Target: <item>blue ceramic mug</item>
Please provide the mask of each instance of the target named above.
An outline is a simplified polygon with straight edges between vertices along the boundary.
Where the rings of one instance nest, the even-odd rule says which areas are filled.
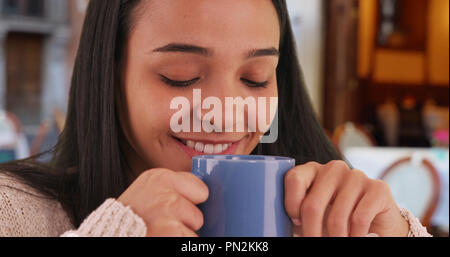
[[[242,155],[203,155],[193,157],[192,173],[204,181],[209,189],[209,197],[207,201],[199,206],[204,216],[204,225],[197,234],[203,237],[292,237],[292,223],[287,214],[284,207],[284,175],[295,166],[295,160],[287,157]]]

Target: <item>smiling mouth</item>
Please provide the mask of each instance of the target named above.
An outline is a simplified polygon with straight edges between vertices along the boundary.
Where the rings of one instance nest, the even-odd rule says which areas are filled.
[[[198,152],[208,154],[218,154],[223,152],[227,150],[232,144],[232,143],[223,143],[213,144],[190,140],[185,140],[177,138],[174,139],[176,139],[183,144],[188,147]]]
[[[172,137],[180,143],[189,148],[201,154],[222,154],[226,152],[238,144],[242,139],[238,141],[234,142],[223,142],[217,143],[201,141],[188,140],[182,139],[172,136]]]

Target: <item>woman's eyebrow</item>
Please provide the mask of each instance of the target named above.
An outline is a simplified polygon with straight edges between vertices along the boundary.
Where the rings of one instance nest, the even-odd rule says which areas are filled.
[[[262,49],[258,49],[252,50],[248,53],[247,58],[247,59],[252,58],[266,56],[273,56],[278,57],[280,56],[280,52],[275,47],[271,47],[271,48]]]
[[[157,48],[152,51],[155,52],[173,52],[190,53],[204,56],[209,57],[213,55],[213,51],[211,49],[194,45],[189,44],[177,43],[171,43],[161,47]],[[249,51],[246,56],[247,59],[265,56],[272,56],[279,57],[280,53],[274,46],[270,48],[258,49],[254,49]]]
[[[202,47],[193,45],[176,43],[171,43],[161,47],[157,48],[152,51],[155,52],[176,52],[191,53],[206,56],[211,56],[213,52],[209,49]]]

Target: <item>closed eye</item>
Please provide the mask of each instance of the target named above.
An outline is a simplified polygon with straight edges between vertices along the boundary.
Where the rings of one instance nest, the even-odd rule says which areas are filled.
[[[241,81],[244,82],[247,86],[252,87],[265,87],[267,86],[269,81],[259,82],[252,81],[244,78],[241,78]]]
[[[191,80],[181,81],[174,80],[170,79],[165,76],[160,74],[162,81],[167,84],[174,87],[187,87],[193,84],[199,80],[201,78],[195,78]],[[243,78],[241,78],[241,81],[245,83],[247,86],[252,87],[256,87],[254,88],[261,87],[265,87],[267,86],[269,81],[259,82],[257,82]]]
[[[193,84],[199,80],[201,78],[195,78],[191,80],[184,81],[180,81],[174,80],[168,78],[163,75],[160,74],[162,81],[167,84],[174,87],[187,87]]]

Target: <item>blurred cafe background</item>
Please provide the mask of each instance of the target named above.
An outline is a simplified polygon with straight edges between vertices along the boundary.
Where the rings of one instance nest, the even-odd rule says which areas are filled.
[[[354,168],[362,170],[371,178],[383,180],[390,184],[393,195],[399,205],[410,209],[435,236],[449,236],[449,0],[287,0],[298,48],[298,54],[310,96],[316,112],[328,134],[337,147]],[[85,10],[89,0],[0,0],[0,163],[27,157],[51,149],[63,127],[68,96],[70,78]]]

